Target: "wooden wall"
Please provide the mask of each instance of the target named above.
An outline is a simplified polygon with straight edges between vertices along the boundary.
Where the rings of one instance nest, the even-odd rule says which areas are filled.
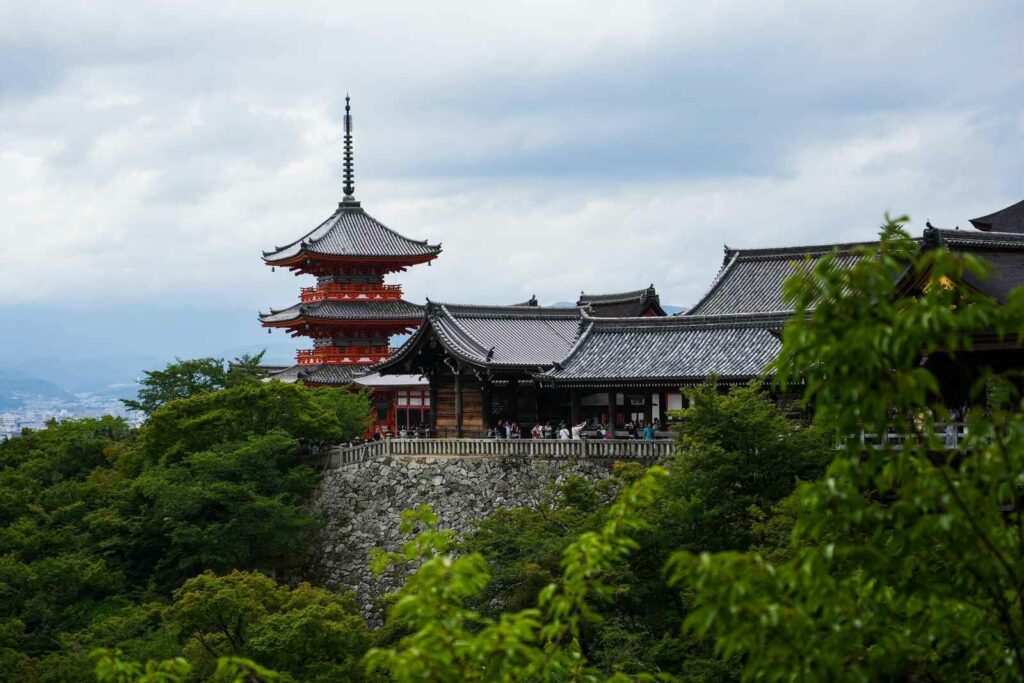
[[[436,393],[436,406],[434,406],[437,430],[440,435],[454,435],[456,428],[456,404],[455,375],[447,374],[435,378],[433,381]],[[475,377],[462,375],[463,432],[467,436],[474,436],[485,431],[481,386]]]

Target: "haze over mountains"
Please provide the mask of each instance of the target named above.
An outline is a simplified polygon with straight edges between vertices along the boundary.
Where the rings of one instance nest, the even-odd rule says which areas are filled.
[[[0,318],[9,324],[0,327],[0,410],[16,409],[28,396],[70,401],[80,394],[121,398],[135,395],[136,381],[144,371],[160,368],[176,358],[215,357],[228,359],[265,350],[264,363],[282,366],[293,362],[295,350],[303,343],[279,332],[269,335],[257,325],[255,309],[192,308],[171,303],[134,303],[112,302],[97,306],[66,305],[0,306]],[[663,305],[668,313],[678,312],[682,307]],[[559,302],[552,305],[575,305],[569,302]]]

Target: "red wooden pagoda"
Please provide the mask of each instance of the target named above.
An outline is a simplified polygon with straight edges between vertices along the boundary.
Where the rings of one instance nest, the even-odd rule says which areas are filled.
[[[344,124],[344,196],[334,213],[326,220],[296,241],[263,253],[266,265],[287,268],[295,273],[316,276],[316,285],[300,289],[299,304],[259,315],[264,327],[285,329],[294,337],[312,337],[312,348],[298,351],[296,365],[278,374],[279,379],[318,385],[347,385],[368,374],[369,367],[388,358],[390,336],[411,332],[423,319],[423,308],[403,299],[401,284],[385,284],[385,276],[435,259],[441,250],[441,246],[409,239],[391,230],[364,211],[354,197],[352,126],[349,98],[346,97]],[[392,408],[385,417],[378,406],[378,423],[394,422]]]

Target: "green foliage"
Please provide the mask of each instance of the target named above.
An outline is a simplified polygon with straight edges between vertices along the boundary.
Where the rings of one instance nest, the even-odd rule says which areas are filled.
[[[279,429],[294,438],[313,443],[345,441],[363,432],[369,412],[369,400],[365,395],[334,388],[309,389],[300,385],[271,381],[245,384],[233,388],[199,395],[189,400],[171,402],[152,414],[141,430],[140,438],[141,452],[148,462],[180,460],[185,454],[203,451],[219,444],[242,441],[252,436],[264,435]]]
[[[113,418],[64,422],[0,444],[0,668],[18,680],[75,681],[88,679],[93,668],[87,654],[96,647],[123,651],[128,661],[171,661],[185,652],[176,628],[163,614],[174,590],[186,580],[205,571],[260,570],[272,575],[293,571],[319,521],[310,515],[307,502],[318,475],[300,460],[316,443],[361,431],[368,408],[365,397],[341,390],[314,390],[277,383],[243,381],[237,386],[171,402],[156,410],[139,433]],[[328,636],[315,637],[321,623],[354,649],[346,656],[354,662],[363,650],[360,618],[344,605],[298,589],[288,598],[295,603],[258,627],[259,655],[285,671],[299,671],[290,656],[304,639],[334,655]],[[340,671],[360,673],[351,663],[331,664],[310,657],[328,676]],[[303,678],[313,680],[323,672],[301,669]],[[223,671],[244,670],[229,662]],[[213,676],[215,661],[206,667]]]
[[[253,356],[246,354],[225,364],[223,359],[207,358],[183,360],[178,359],[161,370],[147,371],[140,383],[141,387],[136,400],[122,399],[125,407],[150,415],[158,408],[171,401],[188,398],[213,391],[258,382],[267,375],[260,367],[265,350]]]
[[[634,674],[652,670],[672,673],[685,680],[704,681],[730,680],[734,668],[716,661],[708,645],[679,631],[687,613],[687,597],[669,587],[662,572],[666,560],[678,548],[747,550],[765,543],[788,542],[790,515],[776,520],[776,505],[792,492],[799,481],[820,477],[834,454],[829,441],[821,431],[790,422],[756,386],[735,388],[727,393],[711,382],[693,390],[689,408],[679,414],[682,426],[677,454],[665,463],[668,472],[652,505],[641,513],[643,527],[634,534],[639,547],[606,578],[614,588],[599,609],[581,622],[579,641],[590,662],[603,672]],[[462,552],[478,552],[486,558],[493,579],[473,605],[492,618],[533,605],[540,590],[559,575],[561,554],[580,534],[600,528],[608,508],[609,490],[638,477],[638,465],[617,466],[617,477],[595,485],[578,478],[568,478],[553,495],[540,495],[536,506],[499,510],[483,520],[461,545]]]
[[[678,553],[669,566],[674,583],[696,591],[688,628],[715,636],[720,655],[742,662],[744,678],[751,680],[1020,680],[1024,675],[1024,527],[1021,520],[1024,486],[1024,423],[1014,377],[996,378],[985,367],[985,357],[972,353],[977,338],[1017,341],[1024,328],[1024,300],[1017,291],[1002,305],[977,293],[968,283],[986,271],[974,257],[937,250],[921,254],[895,221],[888,222],[879,251],[869,250],[853,269],[840,268],[833,258],[822,259],[809,274],[792,279],[786,288],[798,314],[785,330],[783,351],[775,366],[781,382],[805,381],[805,399],[814,405],[819,424],[832,430],[843,446],[824,478],[801,487],[794,500],[795,529],[789,553],[778,559],[758,553]],[[979,377],[968,412],[968,434],[956,450],[946,450],[942,422],[948,414],[932,364],[941,361]],[[901,448],[860,444],[861,430],[869,434],[907,433]],[[1005,389],[995,393],[985,390],[995,382]],[[986,404],[995,395],[1013,399]]]
[[[283,431],[277,430],[241,441],[218,444],[209,449],[186,455],[179,461],[146,469],[134,482],[139,504],[140,523],[137,540],[142,551],[137,557],[140,575],[145,575],[158,586],[171,586],[203,569],[221,572],[234,568],[279,572],[295,566],[317,525],[305,506],[319,476],[308,466],[296,464],[296,455],[301,452],[299,441]],[[147,563],[147,556],[157,561]]]
[[[542,590],[535,606],[491,619],[472,609],[468,603],[482,594],[490,578],[485,560],[478,552],[453,557],[454,533],[437,529],[437,517],[427,508],[404,512],[402,530],[409,534],[419,525],[426,529],[396,553],[380,554],[375,560],[376,570],[419,563],[418,569],[406,581],[388,615],[411,632],[395,646],[371,649],[366,659],[369,671],[386,671],[395,681],[512,681],[597,680],[601,676],[587,661],[579,642],[583,622],[596,616],[594,604],[608,599],[614,589],[605,579],[637,546],[632,537],[643,524],[639,513],[651,505],[663,470],[655,468],[624,488],[599,529],[581,534],[563,553],[559,579]]]
[[[688,548],[696,551],[745,550],[759,541],[758,532],[772,512],[773,506],[792,492],[797,482],[818,479],[833,458],[830,438],[816,427],[804,427],[785,417],[760,389],[758,383],[736,388],[725,394],[711,381],[691,391],[689,407],[679,413],[679,448],[663,503],[656,508],[657,516],[650,525],[662,537],[655,542],[664,553],[674,548]]]
[[[185,683],[193,673],[193,667],[182,657],[159,661],[150,661],[143,664],[122,658],[120,652],[103,649],[98,649],[91,654],[95,662],[94,674],[98,683]],[[245,658],[233,657],[223,657],[218,659],[212,674],[205,679],[216,683],[272,683],[283,680],[280,675]]]
[[[213,671],[219,658],[230,656],[250,657],[270,667],[305,680],[356,680],[362,678],[360,660],[368,645],[368,633],[364,622],[350,597],[315,588],[305,583],[293,589],[277,585],[273,580],[260,574],[235,571],[225,576],[204,573],[185,582],[174,594],[174,601],[167,613],[167,624],[175,629],[184,643],[184,651],[200,674],[206,676]]]

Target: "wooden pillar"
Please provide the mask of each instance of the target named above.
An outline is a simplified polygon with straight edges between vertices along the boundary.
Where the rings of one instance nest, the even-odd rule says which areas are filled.
[[[509,383],[509,392],[510,396],[509,400],[511,404],[509,412],[513,422],[518,424],[520,418],[519,411],[519,384],[518,379],[512,379]]]
[[[429,387],[430,415],[430,429],[433,436],[437,437],[437,397],[436,374],[429,377],[430,382]]]
[[[455,372],[455,401],[456,423],[456,434],[457,438],[462,438],[463,434],[463,403],[462,384],[461,367],[457,366]]]
[[[570,390],[570,423],[574,426],[580,422],[580,398],[579,391],[574,388]]]
[[[491,382],[487,379],[481,379],[481,392],[483,427],[485,431],[493,426],[493,421],[491,399]]]
[[[615,438],[616,419],[617,411],[617,392],[610,389],[608,392],[608,423],[609,421],[608,429],[612,432],[611,437]]]

